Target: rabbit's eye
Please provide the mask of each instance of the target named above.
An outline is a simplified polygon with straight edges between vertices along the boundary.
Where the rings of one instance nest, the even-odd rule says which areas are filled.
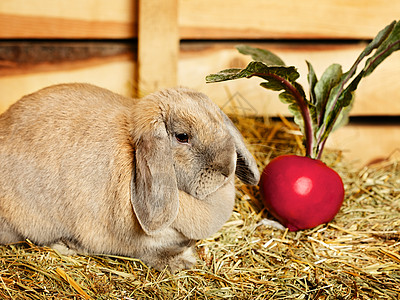
[[[175,138],[176,138],[178,142],[183,143],[187,143],[189,142],[189,138],[188,134],[184,133],[178,133],[180,134],[175,134]]]

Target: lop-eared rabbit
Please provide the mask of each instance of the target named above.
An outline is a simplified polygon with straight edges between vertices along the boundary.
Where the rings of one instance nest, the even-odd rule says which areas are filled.
[[[234,173],[246,184],[256,184],[260,178],[256,163],[246,148],[241,135],[226,115],[204,94],[185,88],[166,89],[140,99],[127,98],[93,85],[76,83],[51,86],[24,97],[11,106],[0,118],[0,243],[7,244],[28,239],[37,244],[55,247],[64,253],[109,254],[135,257],[158,269],[168,268],[172,271],[188,268],[196,262],[192,247],[195,241],[210,236],[221,228],[232,213],[235,198]]]

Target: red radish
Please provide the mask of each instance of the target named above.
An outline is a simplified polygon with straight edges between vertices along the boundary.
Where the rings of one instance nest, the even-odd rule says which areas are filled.
[[[263,196],[265,205],[269,212],[285,226],[291,231],[306,229],[331,221],[340,209],[344,198],[344,189],[342,181],[339,175],[332,169],[326,166],[323,162],[306,157],[291,155],[283,155],[272,160],[265,168],[261,176],[260,185],[260,189]]]
[[[343,201],[344,193],[343,183],[339,175],[319,160],[329,134],[334,130],[347,122],[349,113],[352,106],[354,92],[362,78],[371,74],[376,67],[394,51],[400,50],[400,22],[394,21],[382,30],[378,34],[365,48],[347,72],[342,72],[342,67],[336,63],[329,66],[318,80],[311,63],[307,62],[309,72],[307,77],[309,85],[309,99],[307,99],[303,87],[296,81],[300,75],[295,67],[285,65],[281,59],[270,51],[243,45],[236,46],[241,54],[251,55],[253,59],[244,69],[228,69],[206,76],[206,82],[216,82],[241,78],[249,78],[256,76],[266,80],[259,85],[265,88],[276,91],[282,91],[279,95],[280,100],[289,105],[289,110],[294,116],[294,121],[300,128],[303,134],[306,153],[306,157],[291,155],[282,156],[273,160],[265,168],[260,181],[260,188],[266,207],[275,217],[292,231],[314,227],[332,220],[340,208]],[[364,67],[356,75],[358,66],[362,61],[366,61]]]

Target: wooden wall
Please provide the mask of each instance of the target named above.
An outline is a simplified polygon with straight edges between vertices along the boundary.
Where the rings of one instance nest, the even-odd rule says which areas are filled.
[[[342,64],[345,69],[349,68],[366,43],[383,27],[400,16],[400,2],[389,0],[289,0],[283,1],[267,0],[91,0],[0,0],[0,112],[4,110],[23,95],[48,85],[63,82],[88,82],[100,85],[125,95],[142,95],[165,86],[184,85],[203,91],[228,112],[236,112],[274,116],[279,114],[288,115],[286,106],[280,103],[276,94],[257,87],[257,79],[205,85],[205,75],[230,67],[244,67],[249,60],[233,48],[236,43],[245,43],[269,49],[281,56],[288,65],[297,65],[302,76],[300,82],[306,86],[306,59],[313,63],[317,73],[321,75],[324,69],[334,62]],[[385,157],[400,147],[400,53],[395,53],[370,76],[360,84],[352,115],[362,119],[362,124],[357,122],[339,130],[331,137],[329,146],[342,149],[347,157],[362,164],[379,157]]]

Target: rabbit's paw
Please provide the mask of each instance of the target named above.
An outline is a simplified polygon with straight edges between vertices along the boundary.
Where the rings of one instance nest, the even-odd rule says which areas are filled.
[[[167,269],[172,273],[175,273],[179,271],[184,269],[188,269],[196,263],[196,259],[194,255],[192,247],[184,247],[186,248],[178,253],[171,253],[163,252],[163,254],[156,257],[142,257],[142,261],[160,271]]]
[[[179,254],[174,256],[172,256],[168,259],[166,263],[168,267],[169,270],[173,273],[177,272],[184,269],[188,269],[193,266],[196,262],[196,259],[193,253],[193,248],[189,247]]]
[[[52,244],[51,243],[50,248],[51,248],[57,252],[58,252],[61,254],[66,256],[75,255],[77,254],[77,251],[67,246],[64,242],[60,241],[57,242]]]

